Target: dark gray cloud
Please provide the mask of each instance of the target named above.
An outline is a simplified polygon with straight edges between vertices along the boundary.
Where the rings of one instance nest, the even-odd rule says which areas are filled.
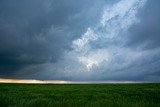
[[[1,0],[0,3],[0,77],[15,78],[47,79],[78,80],[133,80],[159,81],[160,79],[160,37],[160,17],[159,10],[160,0],[130,0],[132,1],[124,0],[112,0],[114,1],[106,0],[66,0],[68,1],[60,0],[17,0],[13,2],[12,0]]]
[[[1,75],[5,74],[6,75],[11,74],[18,71],[31,65],[35,65],[50,62],[56,62],[61,56],[65,50],[70,49],[69,45],[73,38],[75,38],[89,25],[91,25],[92,21],[96,23],[97,16],[99,12],[100,8],[98,7],[104,2],[97,2],[95,1],[91,2],[88,0],[77,1],[71,0],[67,1],[59,0],[61,1],[53,0],[45,0],[47,1],[39,0],[34,1],[30,0],[23,0],[25,1],[18,0],[14,1],[8,0],[2,0],[0,4],[0,69]]]

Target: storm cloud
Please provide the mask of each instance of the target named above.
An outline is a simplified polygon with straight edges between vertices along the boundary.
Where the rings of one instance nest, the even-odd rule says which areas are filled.
[[[123,80],[132,81],[152,81],[156,82],[160,81],[160,16],[159,12],[160,8],[160,0],[83,0],[66,0],[68,1],[60,0],[15,0],[14,2],[10,0],[1,0],[0,3],[0,78],[13,78],[45,79],[62,80],[94,80],[99,81],[114,80],[125,81]]]

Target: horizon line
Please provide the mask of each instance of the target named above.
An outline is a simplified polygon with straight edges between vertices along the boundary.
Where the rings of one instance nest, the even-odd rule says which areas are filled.
[[[160,83],[158,82],[144,81],[121,81],[113,80],[99,81],[73,81],[59,80],[44,80],[30,79],[10,79],[0,78],[0,83],[15,83],[30,84],[120,84],[135,83]]]

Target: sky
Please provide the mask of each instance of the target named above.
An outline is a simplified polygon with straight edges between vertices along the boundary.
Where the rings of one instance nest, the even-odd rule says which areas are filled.
[[[160,82],[160,11],[160,0],[13,0],[0,0],[0,78],[23,79],[53,80],[76,81],[141,81]]]

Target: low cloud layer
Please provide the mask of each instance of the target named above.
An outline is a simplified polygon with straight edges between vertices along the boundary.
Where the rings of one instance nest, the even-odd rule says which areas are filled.
[[[160,38],[160,19],[159,8],[160,2],[157,0],[152,1],[150,0],[112,0],[114,1],[106,0],[80,0],[76,1],[72,0],[66,1],[61,0],[57,1],[45,0],[47,1],[39,0],[32,1],[30,0],[16,0],[14,3],[10,0],[2,0],[0,3],[0,77],[6,78],[37,79],[70,80],[95,81],[104,81],[108,80],[121,81],[160,81],[160,46],[159,42]]]

